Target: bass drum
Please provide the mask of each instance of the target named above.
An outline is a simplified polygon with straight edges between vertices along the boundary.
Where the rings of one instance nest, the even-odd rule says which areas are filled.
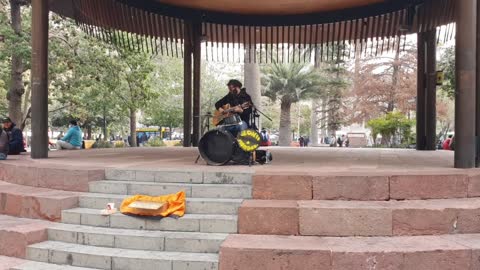
[[[236,144],[235,139],[231,133],[227,131],[217,130],[211,130],[206,133],[201,139],[199,143],[199,151],[201,156],[207,163],[209,165],[219,166],[224,165],[229,162],[232,158]]]

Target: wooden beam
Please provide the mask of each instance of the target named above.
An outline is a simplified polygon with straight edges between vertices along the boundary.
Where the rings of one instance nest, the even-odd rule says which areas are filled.
[[[49,11],[48,0],[32,0],[32,73],[31,77],[32,81],[32,142],[31,157],[35,159],[48,158],[48,142],[49,140],[48,133],[48,53]]]
[[[200,139],[201,126],[200,124],[201,122],[201,44],[202,30],[202,26],[200,22],[196,22],[192,24],[193,38],[193,100],[193,133],[192,142],[193,146],[197,147]]]
[[[417,52],[418,53],[417,60],[418,58],[417,67],[417,97],[416,120],[416,150],[426,150],[426,121],[425,117],[426,105],[425,81],[426,65],[426,47],[425,42],[426,38],[425,33],[417,33],[417,45],[418,47]]]
[[[192,26],[191,22],[185,21],[185,25],[184,29],[185,33],[184,51],[185,55],[184,60],[184,136],[183,147],[190,147],[192,142],[191,132],[192,130],[192,56],[193,50],[191,36],[191,32]]]
[[[426,69],[426,108],[425,112],[426,128],[426,150],[436,150],[437,139],[436,138],[436,124],[437,120],[436,113],[436,92],[437,88],[436,83],[436,30],[435,28],[425,33],[426,37]]]

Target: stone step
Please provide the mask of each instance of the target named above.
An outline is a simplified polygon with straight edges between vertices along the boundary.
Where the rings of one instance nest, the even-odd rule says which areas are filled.
[[[11,270],[95,270],[95,268],[75,267],[76,266],[62,265],[54,264],[39,262],[32,261],[28,261],[26,262],[16,266],[8,268]]]
[[[315,269],[320,270],[351,270],[376,269],[407,270],[471,270],[480,269],[480,235],[419,236],[403,237],[333,237],[278,236],[246,235],[230,235],[222,245],[220,253],[220,270],[229,270],[233,269],[246,270],[276,270],[280,269],[299,270]]]
[[[48,229],[48,240],[55,241],[86,245],[104,247],[131,249],[154,251],[187,252],[202,253],[218,253],[221,244],[226,238],[228,234],[212,233],[178,232],[148,231],[144,230],[120,229],[104,228],[78,225],[62,224],[58,224]]]
[[[50,263],[111,270],[135,269],[150,270],[194,270],[205,269],[214,270],[218,268],[218,255],[206,253],[188,253],[174,252],[152,251],[147,252],[139,250],[133,250],[114,248],[96,247],[60,242],[49,241],[37,244],[28,247],[27,252],[28,259],[35,261]]]
[[[229,184],[198,184],[176,183],[163,183],[141,182],[113,181],[98,181],[89,183],[89,188],[90,192],[97,193],[133,195],[139,194],[144,195],[157,196],[185,191],[187,197],[204,198],[237,198],[241,199],[246,198],[251,198],[251,186],[247,185]]]
[[[113,169],[106,169],[106,180],[134,181],[145,182],[172,183],[221,184],[246,184],[251,185],[253,172],[241,173],[243,172],[207,172],[195,170],[184,171],[174,170],[168,170],[164,169],[160,170],[135,170]]]
[[[27,218],[42,219],[52,221],[59,221],[61,217],[61,210],[68,209],[78,206],[78,197],[80,193],[57,190],[13,184],[1,181],[0,182],[0,214],[10,215],[13,216]]]
[[[62,223],[101,227],[105,227],[127,229],[150,230],[173,231],[217,233],[237,233],[237,215],[212,215],[186,214],[182,217],[177,219],[168,217],[160,220],[156,219],[135,217],[118,213],[108,216],[102,216],[99,209],[76,208],[75,209],[65,210],[62,213]]]
[[[420,235],[457,234],[480,233],[480,198],[470,198],[466,199],[419,200],[401,201],[272,201],[252,200],[244,201],[239,211],[239,232],[243,234],[270,234],[316,236],[387,236]]]
[[[47,227],[53,223],[47,221],[30,219],[20,218],[10,216],[0,215],[0,255],[22,258],[25,258],[25,250],[28,245],[40,242],[47,240]]]
[[[187,213],[196,214],[232,214],[236,215],[243,199],[233,199],[211,198],[187,198],[186,211]],[[127,195],[108,194],[94,193],[89,193],[79,197],[79,207],[83,208],[104,209],[108,203],[115,203],[116,207],[119,208],[123,200],[129,196]]]
[[[346,200],[366,201],[399,200],[438,199],[457,198],[480,197],[480,176],[459,173],[455,174],[442,174],[428,173],[413,175],[406,174],[400,175],[388,175],[372,172],[361,174],[315,175],[307,172],[302,174],[282,173],[259,173],[253,176],[253,199],[270,200]]]
[[[0,270],[8,270],[12,269],[12,268],[25,263],[27,262],[26,260],[13,257],[1,256],[0,254]]]

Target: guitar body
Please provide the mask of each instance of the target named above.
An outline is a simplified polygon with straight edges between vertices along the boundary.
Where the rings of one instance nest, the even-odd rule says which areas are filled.
[[[248,108],[252,104],[250,102],[246,102],[241,105],[232,108],[230,104],[227,104],[222,107],[223,111],[223,113],[218,110],[214,112],[214,114],[212,118],[212,122],[214,126],[218,126],[225,119],[237,116],[238,118],[238,113],[235,113],[234,110],[237,107],[244,109]]]
[[[212,118],[212,122],[214,126],[218,126],[224,119],[233,115],[233,113],[229,113],[225,114],[221,112],[218,110],[216,110]],[[226,104],[221,108],[225,111],[227,111],[231,109],[231,108],[230,104]]]

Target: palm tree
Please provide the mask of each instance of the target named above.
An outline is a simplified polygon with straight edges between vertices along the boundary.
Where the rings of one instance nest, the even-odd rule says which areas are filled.
[[[305,63],[289,63],[285,64],[275,63],[269,66],[264,70],[262,82],[263,88],[263,95],[274,101],[281,100],[281,106],[279,144],[282,146],[289,146],[291,142],[291,105],[301,100],[317,96],[321,93],[321,78],[314,68]]]

